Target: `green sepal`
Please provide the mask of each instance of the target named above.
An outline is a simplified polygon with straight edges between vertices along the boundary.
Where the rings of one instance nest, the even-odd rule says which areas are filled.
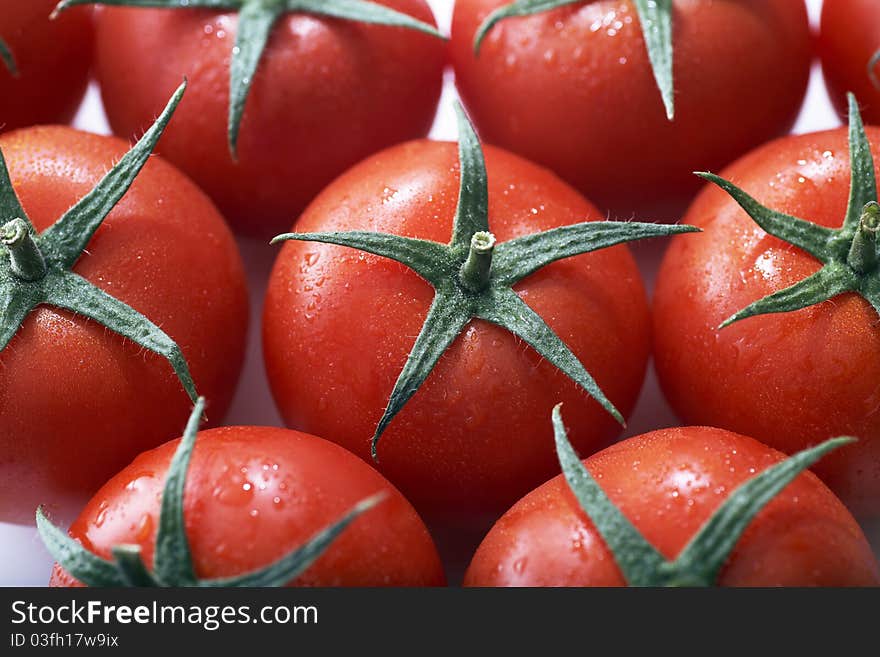
[[[662,98],[667,117],[670,121],[674,119],[673,36],[672,31],[672,0],[634,0],[653,74]],[[518,0],[497,9],[490,14],[479,27],[475,35],[473,47],[475,55],[479,55],[482,43],[489,31],[498,23],[507,18],[533,15],[577,3],[583,0]]]
[[[153,124],[138,141],[100,181],[96,186],[44,232],[39,239],[41,248],[47,258],[59,268],[68,269],[73,266],[82,254],[97,229],[130,188],[149,158],[182,99],[187,85],[185,80],[173,94],[166,107]]]
[[[260,61],[274,25],[284,12],[284,7],[277,3],[245,2],[239,11],[236,41],[230,64],[230,97],[228,119],[228,134],[229,148],[233,158],[237,160],[237,145],[244,108]]]
[[[83,584],[92,587],[125,587],[125,580],[114,563],[98,557],[51,523],[45,515],[42,507],[38,507],[36,514],[36,525],[40,536],[46,548],[55,561],[67,572]]]
[[[71,6],[86,4],[148,8],[238,10],[236,41],[230,59],[230,88],[227,135],[230,154],[233,160],[238,161],[237,149],[241,123],[247,101],[265,49],[277,21],[286,13],[303,13],[365,23],[415,30],[442,39],[446,39],[437,29],[406,14],[367,0],[64,0],[55,7],[53,17]]]
[[[760,511],[796,478],[830,452],[857,440],[852,437],[840,437],[828,440],[812,448],[801,451],[778,463],[738,486],[704,524],[675,560],[675,572],[685,581],[692,579],[695,574],[708,585],[714,584],[742,535]]]
[[[451,255],[457,259],[466,258],[471,245],[471,239],[477,232],[489,232],[488,182],[483,151],[475,130],[460,103],[456,102],[455,107],[459,139],[460,182],[459,193],[450,245]]]
[[[563,476],[581,508],[585,512],[608,547],[625,580],[632,586],[649,581],[666,560],[642,535],[610,499],[576,454],[567,437],[561,414],[561,403],[552,410],[552,419],[556,448]]]
[[[555,366],[596,400],[621,426],[625,427],[626,423],[622,415],[607,397],[593,378],[578,359],[565,344],[537,313],[528,306],[513,290],[509,288],[493,289],[479,303],[476,314],[480,318],[504,328],[520,338],[546,360]]]
[[[163,490],[156,537],[153,570],[158,580],[182,586],[194,586],[198,580],[194,567],[190,548],[186,533],[184,514],[184,494],[186,480],[200,422],[204,414],[205,398],[199,398],[190,416],[183,435],[169,465]]]
[[[792,312],[821,303],[840,294],[856,289],[858,285],[856,277],[849,268],[838,263],[831,263],[809,277],[799,282],[756,301],[727,319],[718,326],[719,330],[725,328],[735,322],[758,315]]]
[[[327,549],[349,525],[364,513],[388,498],[385,493],[379,493],[363,500],[357,504],[339,520],[312,536],[306,544],[266,567],[257,571],[233,577],[201,580],[198,586],[205,587],[279,587],[294,580],[307,570]]]
[[[874,86],[880,91],[880,77],[877,73],[877,69],[880,64],[880,49],[872,55],[872,56],[869,60],[867,67],[868,74]]]
[[[94,188],[42,234],[38,236],[14,192],[5,160],[0,153],[0,222],[5,248],[0,248],[0,345],[0,351],[6,347],[32,309],[42,303],[91,318],[116,333],[165,358],[173,368],[183,388],[193,401],[197,398],[196,388],[182,351],[172,339],[146,317],[71,271],[97,229],[134,182],[172,116],[185,90],[185,81],[177,90],[156,122],[137,143],[102,179]],[[21,238],[6,244],[7,230],[27,225],[28,231],[18,231]],[[37,274],[26,275],[24,265],[29,265],[28,271]]]
[[[697,231],[693,226],[606,222],[585,222],[518,238],[499,245],[489,229],[488,179],[481,145],[474,129],[461,106],[456,104],[459,126],[460,189],[450,242],[445,244],[387,234],[364,231],[283,234],[272,240],[273,244],[288,240],[313,241],[355,248],[396,261],[410,268],[434,287],[435,295],[425,320],[392,391],[372,437],[371,450],[373,458],[378,461],[377,447],[380,437],[393,419],[424,383],[443,354],[473,318],[482,319],[506,329],[523,340],[585,391],[622,425],[625,420],[574,354],[543,320],[513,291],[512,286],[533,272],[560,259],[631,241]]]
[[[277,236],[271,240],[270,244],[274,245],[284,241],[305,241],[332,244],[352,248],[375,255],[392,259],[407,266],[433,285],[441,285],[451,271],[449,252],[446,246],[431,241],[367,231],[343,231],[322,233],[288,233]]]
[[[608,548],[628,585],[633,586],[715,586],[720,573],[743,534],[754,519],[780,492],[802,473],[831,451],[857,440],[851,437],[835,438],[785,459],[738,486],[701,527],[674,561],[667,560],[653,547],[610,499],[576,454],[568,440],[561,416],[560,405],[556,405],[552,415],[556,448],[564,478],[583,511],[593,524]]]
[[[488,15],[476,32],[473,45],[474,53],[479,55],[482,44],[489,31],[498,23],[508,18],[528,16],[584,1],[582,0],[519,0],[502,6]]]
[[[378,462],[377,450],[379,439],[392,420],[415,394],[427,378],[440,358],[471,319],[472,312],[467,301],[452,288],[436,294],[419,334],[390,395],[388,403],[378,423],[371,441],[371,454],[373,459]]]
[[[197,436],[199,424],[204,415],[205,399],[199,397],[189,418],[186,428],[169,465],[162,494],[156,538],[152,573],[144,564],[140,545],[119,545],[111,547],[112,561],[97,556],[52,524],[45,516],[41,507],[36,510],[37,528],[46,547],[58,564],[73,577],[87,586],[108,587],[278,587],[288,584],[311,566],[355,519],[387,499],[386,493],[380,492],[362,500],[338,520],[316,533],[304,544],[262,569],[232,577],[199,579],[195,573],[190,545],[186,534],[184,514],[184,495],[187,475]]]
[[[691,225],[610,221],[600,222],[587,222],[569,225],[516,238],[496,246],[495,276],[501,281],[511,284],[558,260],[630,242],[702,231]]]
[[[654,77],[660,91],[667,117],[670,121],[674,119],[673,39],[672,37],[672,0],[634,0],[641,26]]]
[[[13,54],[6,43],[0,38],[0,60],[2,60],[12,76],[14,77],[18,77],[19,73],[14,55]]]
[[[863,210],[867,204],[878,200],[873,158],[864,125],[855,96],[851,93],[847,95],[849,120],[848,138],[851,164],[851,180],[848,204],[843,225],[843,234],[851,238],[858,227]]]
[[[855,96],[849,93],[849,148],[851,164],[851,178],[849,198],[841,229],[832,229],[769,209],[732,183],[711,173],[695,172],[698,176],[715,184],[728,193],[765,232],[807,252],[824,265],[819,271],[805,279],[756,301],[727,319],[718,328],[722,329],[737,321],[758,315],[789,312],[818,304],[846,292],[858,292],[880,315],[880,255],[876,236],[880,217],[877,204],[877,189],[873,157]]]
[[[143,560],[140,545],[121,545],[112,547],[111,551],[118,574],[126,587],[156,587],[160,585],[147,568]]]

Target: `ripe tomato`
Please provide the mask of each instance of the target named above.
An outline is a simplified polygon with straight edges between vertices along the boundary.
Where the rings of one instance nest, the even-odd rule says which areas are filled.
[[[560,400],[568,401],[574,442],[584,451],[593,451],[609,443],[620,429],[613,417],[556,368],[505,329],[476,318],[465,326],[413,397],[387,427],[378,450],[379,468],[422,510],[468,512],[497,511],[558,470],[548,424],[538,419]],[[281,250],[270,278],[264,312],[263,341],[268,376],[278,408],[288,425],[329,438],[369,460],[370,440],[432,303],[434,289],[413,271],[390,260],[331,245],[290,241]],[[643,381],[649,342],[645,293],[635,264],[626,247],[618,246],[552,263],[513,286],[521,298],[538,313],[584,365],[614,405],[625,415],[632,409]],[[380,152],[344,174],[321,193],[295,225],[298,232],[369,230],[449,243],[461,183],[456,144],[415,141]],[[486,147],[489,224],[499,243],[555,227],[603,218],[591,204],[550,172],[497,148]]]
[[[828,455],[814,469],[857,515],[877,516],[880,493],[880,341],[877,312],[859,295],[848,293],[798,311],[750,317],[718,331],[721,322],[760,298],[801,281],[819,270],[821,264],[809,254],[763,232],[726,192],[710,186],[700,194],[684,219],[704,229],[687,241],[674,239],[659,271],[654,303],[654,351],[659,378],[670,403],[685,423],[719,426],[747,434],[789,454],[833,435],[849,434],[861,439],[857,444]],[[846,129],[785,138],[767,144],[734,164],[721,174],[767,207],[827,227],[840,228],[846,211],[851,178]],[[875,160],[880,152],[880,130],[868,127],[867,134]]]
[[[412,506],[387,480],[359,459],[333,443],[295,431],[262,427],[223,427],[198,434],[184,492],[185,529],[199,578],[226,577],[260,569],[308,541],[313,535],[341,517],[360,500],[382,491],[388,497],[350,525],[316,562],[292,584],[311,586],[373,586],[444,585],[441,563],[429,534]],[[175,440],[142,454],[100,489],[71,527],[69,534],[97,555],[109,559],[111,547],[124,544],[140,545],[145,563],[152,563],[161,496],[170,460],[179,442]],[[79,584],[56,564],[49,585],[68,586]]]
[[[829,0],[823,3],[819,47],[824,75],[830,96],[839,114],[845,117],[847,104],[846,95],[848,91],[854,93],[861,104],[864,118],[869,123],[880,124],[880,89],[875,81],[880,73],[880,60],[870,67],[871,58],[880,50],[880,13],[876,0]],[[874,71],[875,80],[871,78],[869,71]]]
[[[86,89],[92,58],[93,36],[91,9],[77,8],[57,21],[48,19],[58,0],[4,0],[0,5],[0,38],[7,46],[14,60],[17,72],[15,76],[0,60],[0,131],[31,125],[49,123],[67,123],[73,118]]]
[[[670,561],[676,558],[712,514],[739,485],[783,459],[784,455],[750,438],[715,428],[685,427],[657,431],[623,441],[587,459],[583,463],[614,504],[654,548]],[[763,508],[746,529],[719,575],[718,586],[818,586],[879,585],[880,579],[876,563],[861,529],[840,501],[812,473],[802,473]],[[464,579],[467,586],[620,586],[626,583],[610,551],[561,474],[522,498],[495,525],[478,549]]]
[[[30,521],[36,504],[57,502],[61,497],[89,494],[140,452],[178,434],[189,412],[190,402],[168,362],[86,318],[43,305],[32,311],[0,356],[0,516],[3,520]],[[177,342],[185,355],[198,388],[214,400],[208,412],[213,421],[221,419],[231,399],[243,358],[248,302],[242,265],[233,237],[210,200],[179,171],[159,158],[151,158],[129,191],[97,231],[73,270],[153,321]],[[0,143],[17,196],[38,231],[44,231],[92,188],[127,150],[127,142],[60,127],[38,127],[3,134]]]
[[[634,212],[656,211],[658,201],[685,199],[699,187],[690,172],[699,168],[717,168],[764,141],[787,132],[797,116],[806,88],[811,60],[810,37],[805,6],[801,0],[743,0],[737,1],[675,0],[673,16],[675,119],[669,122],[649,61],[640,24],[632,0],[596,0],[497,23],[485,38],[478,57],[472,45],[478,28],[490,13],[510,0],[457,0],[452,25],[451,54],[459,91],[483,139],[546,165],[600,205],[629,220]]]
[[[199,9],[181,10],[106,7],[97,15],[97,71],[107,115],[116,135],[134,135],[152,120],[184,75],[190,80],[188,93],[159,146],[159,152],[183,169],[210,195],[236,230],[267,237],[288,228],[307,203],[332,179],[365,156],[392,144],[425,135],[430,127],[439,98],[446,49],[442,40],[410,30],[290,13],[280,17],[263,54],[245,108],[237,149],[238,163],[231,158],[227,137],[227,116],[229,104],[229,58],[236,38],[237,14]],[[430,23],[433,17],[424,0],[382,0],[383,4]]]

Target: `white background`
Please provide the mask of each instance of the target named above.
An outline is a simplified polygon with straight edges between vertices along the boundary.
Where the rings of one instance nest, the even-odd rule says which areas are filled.
[[[252,309],[250,337],[246,364],[237,394],[227,419],[227,424],[282,425],[274,406],[264,375],[259,341],[260,313],[265,282],[272,263],[272,256],[267,257],[267,244],[242,238],[239,242],[248,271]],[[52,563],[33,528],[0,523],[0,585],[44,585]],[[663,399],[651,369],[625,436],[631,436],[678,423]],[[818,67],[814,67],[806,103],[794,131],[800,133],[836,127],[841,124],[830,105]],[[441,105],[430,136],[435,139],[456,141],[456,132],[452,104],[455,97],[451,74],[447,73]],[[75,121],[75,127],[103,134],[110,133],[103,111],[98,91],[93,83]],[[648,286],[652,287],[659,256],[658,251],[636,247],[635,251]],[[442,31],[448,34],[453,0],[428,0],[436,15]],[[814,25],[818,22],[821,0],[807,0]],[[467,555],[454,555],[450,570],[459,571],[466,563]],[[870,530],[875,548],[880,547],[880,526]],[[70,522],[74,517],[55,517],[56,521]]]

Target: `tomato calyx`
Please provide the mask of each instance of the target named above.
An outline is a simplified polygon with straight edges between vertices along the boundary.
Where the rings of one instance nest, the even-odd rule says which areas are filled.
[[[13,76],[18,78],[19,74],[16,61],[13,54],[6,43],[0,38],[0,60],[2,60],[6,67]]]
[[[388,404],[378,424],[371,442],[372,458],[377,461],[378,441],[390,422],[422,385],[442,355],[471,320],[477,317],[506,329],[520,338],[582,388],[621,424],[625,424],[622,416],[577,358],[536,312],[534,312],[511,287],[530,274],[557,260],[636,240],[699,231],[693,226],[626,222],[584,222],[524,236],[499,244],[489,230],[488,193],[487,177],[482,148],[472,125],[460,105],[456,104],[458,122],[461,181],[451,241],[447,244],[389,234],[364,231],[313,233],[289,233],[277,236],[272,243],[290,240],[319,242],[349,247],[394,260],[412,269],[435,289],[435,295],[422,328],[391,393]]]
[[[668,560],[652,546],[608,496],[577,455],[568,440],[559,404],[553,409],[552,418],[556,447],[563,475],[573,495],[606,544],[628,585],[655,587],[710,587],[716,584],[719,574],[745,530],[762,509],[799,475],[831,451],[857,440],[851,437],[834,438],[791,456],[751,478],[736,488],[702,526],[674,560]]]
[[[442,39],[446,39],[437,29],[406,14],[366,0],[148,0],[61,0],[52,13],[53,18],[70,7],[88,4],[97,5],[147,7],[167,9],[212,9],[238,12],[237,38],[230,58],[230,91],[227,134],[229,150],[233,160],[238,161],[237,148],[241,123],[246,103],[265,48],[274,26],[283,15],[290,13],[302,13],[351,21],[397,27],[418,31]]]
[[[633,0],[637,11],[654,77],[662,98],[668,120],[672,121],[675,114],[674,99],[673,52],[672,25],[672,0]],[[475,36],[473,46],[476,57],[478,56],[484,39],[492,28],[501,21],[512,17],[532,15],[583,2],[583,0],[519,0],[495,9],[480,26]]]
[[[880,314],[880,273],[877,268],[877,229],[880,215],[873,159],[856,99],[849,93],[849,147],[851,163],[851,182],[848,206],[841,229],[832,229],[767,208],[732,183],[714,174],[696,171],[698,176],[717,185],[731,196],[765,232],[805,251],[824,264],[818,272],[788,288],[778,291],[751,304],[724,321],[719,329],[752,316],[793,311],[814,305],[846,292],[857,292]]]
[[[111,561],[95,555],[48,520],[40,506],[36,513],[37,528],[46,547],[58,564],[84,585],[96,587],[279,587],[291,582],[311,566],[355,519],[384,500],[387,495],[379,493],[361,501],[338,520],[318,532],[308,541],[262,569],[230,577],[201,579],[195,573],[192,555],[185,529],[183,503],[187,473],[195,446],[199,423],[203,416],[205,400],[199,397],[191,414],[184,433],[170,463],[163,490],[156,536],[152,571],[145,566],[140,545],[118,545],[111,548]]]
[[[197,397],[196,389],[184,356],[176,343],[149,319],[72,271],[94,233],[129,188],[144,165],[182,98],[186,83],[180,86],[159,118],[140,140],[104,177],[93,189],[44,232],[38,235],[19,201],[11,182],[5,160],[0,152],[0,218],[12,219],[0,227],[0,242],[6,248],[0,248],[0,354],[5,349],[31,311],[41,303],[68,310],[96,321],[120,335],[165,358],[172,367],[186,392],[194,401]]]

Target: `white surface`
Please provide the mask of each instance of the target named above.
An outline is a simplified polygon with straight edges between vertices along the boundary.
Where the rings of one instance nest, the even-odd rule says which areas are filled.
[[[274,407],[264,374],[260,346],[260,313],[263,292],[274,254],[262,241],[240,240],[239,244],[248,270],[252,308],[251,327],[246,364],[227,422],[231,424],[281,425],[281,421]],[[51,560],[32,527],[0,524],[0,585],[42,585],[46,583],[51,565]],[[637,435],[653,429],[676,425],[677,421],[662,396],[652,369],[647,379],[639,402],[630,422],[625,436]],[[817,67],[813,73],[804,109],[795,128],[796,134],[835,127],[841,125],[831,107]],[[452,105],[455,95],[451,74],[447,74],[441,105],[431,133],[433,139],[456,140],[455,120]],[[103,111],[98,91],[93,83],[75,121],[76,127],[103,134],[110,133]],[[635,248],[640,267],[650,290],[661,253],[655,248]],[[441,29],[447,34],[453,0],[428,0],[437,15]],[[453,547],[452,571],[460,570],[466,555]],[[808,0],[812,18],[816,21],[821,0]],[[874,528],[874,546],[880,545],[880,533]]]

